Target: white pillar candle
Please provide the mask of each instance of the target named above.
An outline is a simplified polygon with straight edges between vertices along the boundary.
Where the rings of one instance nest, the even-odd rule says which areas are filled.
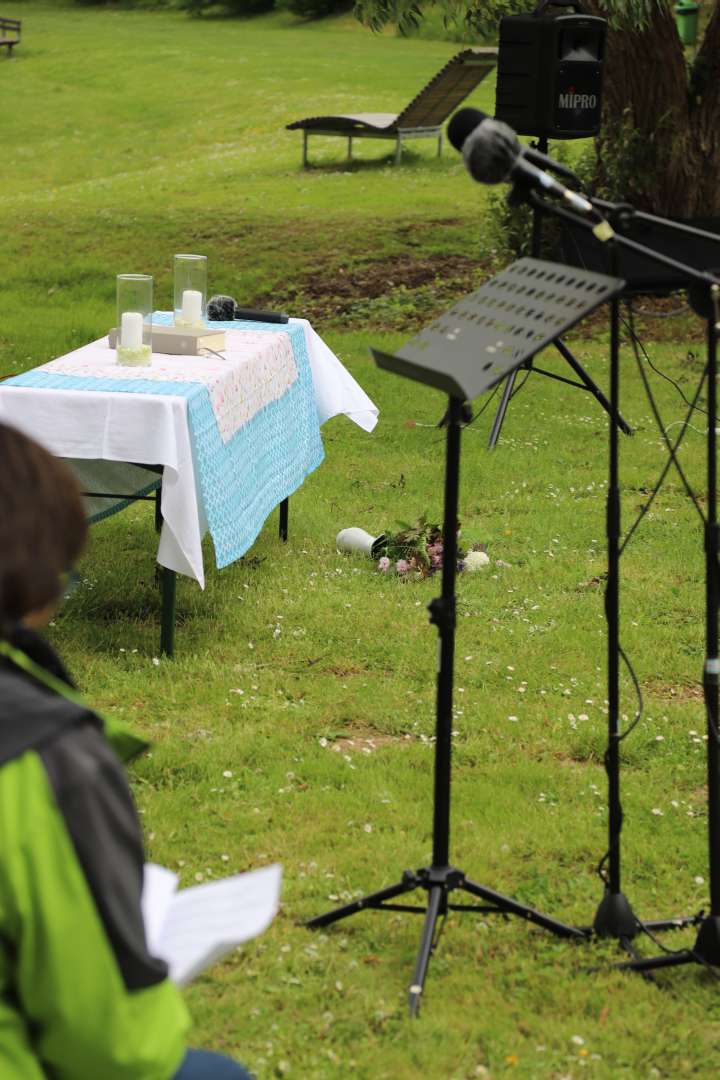
[[[141,347],[143,343],[143,316],[140,312],[122,312],[121,321],[121,344],[122,348],[136,349]]]
[[[182,320],[193,325],[202,321],[202,292],[188,289],[183,291],[182,298]]]

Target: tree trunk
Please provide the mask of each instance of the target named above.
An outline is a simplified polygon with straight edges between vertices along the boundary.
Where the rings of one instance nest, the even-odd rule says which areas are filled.
[[[597,189],[653,213],[683,217],[720,215],[720,0],[716,4],[694,64],[688,69],[669,2],[657,8],[645,30],[609,29],[604,84],[603,125],[598,141]],[[595,0],[590,0],[584,5],[595,14],[606,14]]]

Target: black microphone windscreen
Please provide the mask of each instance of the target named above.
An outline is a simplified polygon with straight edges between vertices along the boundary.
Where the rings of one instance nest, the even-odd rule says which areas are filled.
[[[233,321],[235,317],[236,302],[233,297],[222,295],[215,295],[208,300],[207,307],[207,317],[209,321]]]
[[[506,123],[490,118],[485,118],[466,139],[463,146],[463,155],[467,169],[475,180],[487,184],[500,183],[508,179],[512,170],[522,153],[522,148],[515,132]]]
[[[481,122],[487,118],[487,114],[474,108],[466,107],[454,114],[447,126],[447,136],[451,144],[458,152],[462,152],[462,148],[466,139],[470,134]]]

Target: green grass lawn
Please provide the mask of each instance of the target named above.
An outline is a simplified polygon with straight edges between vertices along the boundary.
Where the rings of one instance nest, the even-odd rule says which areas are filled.
[[[285,873],[283,909],[269,932],[202,976],[187,992],[197,1043],[234,1053],[260,1077],[365,1078],[634,1078],[715,1077],[720,1030],[713,973],[678,968],[655,984],[612,970],[615,945],[571,946],[517,922],[452,913],[431,966],[422,1019],[410,1024],[404,1006],[422,922],[408,914],[366,913],[319,935],[299,922],[430,859],[436,636],[425,611],[440,583],[382,577],[367,560],[337,554],[334,533],[353,524],[376,533],[442,508],[442,395],[376,370],[366,346],[393,347],[486,274],[495,261],[486,190],[470,182],[453,151],[436,160],[432,142],[415,144],[399,169],[381,144],[358,144],[359,161],[347,167],[342,140],[317,140],[308,172],[300,169],[300,138],[283,124],[316,112],[399,109],[459,47],[449,42],[374,36],[345,17],[309,25],[279,14],[247,21],[189,18],[179,14],[23,4],[5,13],[23,17],[23,45],[0,69],[3,110],[0,373],[36,365],[106,331],[113,320],[116,272],[153,272],[158,307],[169,308],[172,255],[182,249],[209,254],[211,290],[307,315],[381,408],[381,420],[371,436],[339,417],[323,428],[327,460],[290,501],[290,542],[279,543],[273,516],[247,558],[219,573],[207,543],[208,587],[180,581],[177,658],[155,664],[159,623],[151,512],[138,506],[96,528],[80,570],[82,586],[63,607],[50,632],[93,702],[150,735],[155,747],[131,773],[151,856],[179,870],[184,885],[277,860]],[[474,879],[568,921],[589,923],[603,892],[594,868],[605,849],[605,629],[603,605],[606,421],[590,396],[534,375],[512,403],[498,450],[485,452],[492,405],[464,435],[461,510],[464,541],[486,542],[492,566],[460,577],[451,856]],[[700,520],[673,474],[623,558],[622,639],[643,690],[644,715],[623,748],[624,887],[639,915],[649,919],[696,911],[707,902],[704,715],[699,683],[703,659],[703,558]],[[636,433],[622,442],[623,522],[629,526],[661,469],[665,454],[628,347],[623,356],[623,408]],[[690,394],[701,371],[702,327],[684,318],[673,332],[649,319],[642,323],[654,363]],[[607,386],[606,334],[601,319],[575,343],[580,361]],[[683,443],[682,460],[697,490],[704,484],[703,416]],[[676,389],[651,373],[666,425],[684,415]],[[623,672],[622,709],[630,722],[637,706],[631,679]],[[492,112],[493,86],[488,82],[470,101]],[[665,938],[671,947],[693,941],[685,932]]]

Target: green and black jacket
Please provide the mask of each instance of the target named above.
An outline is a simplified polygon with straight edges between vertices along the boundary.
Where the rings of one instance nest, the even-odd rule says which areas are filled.
[[[183,1059],[188,1018],[178,991],[167,978],[166,964],[147,953],[140,904],[144,855],[138,819],[121,765],[109,743],[116,741],[91,710],[51,688],[72,685],[58,658],[41,638],[27,630],[16,631],[11,644],[32,660],[27,671],[0,654],[0,1077],[4,1080],[170,1080]],[[51,687],[32,675],[32,663],[49,675]]]

